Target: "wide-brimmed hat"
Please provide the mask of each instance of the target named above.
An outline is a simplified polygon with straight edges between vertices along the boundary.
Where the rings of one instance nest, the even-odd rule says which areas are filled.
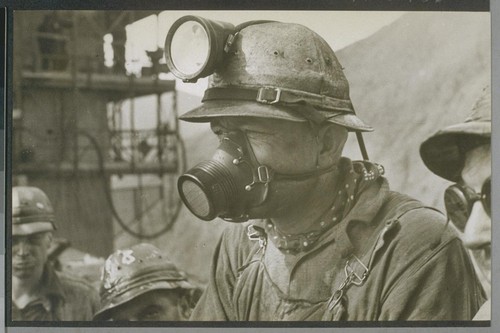
[[[465,153],[471,149],[489,143],[491,139],[491,90],[489,86],[483,90],[482,95],[473,107],[471,115],[462,123],[452,125],[441,130],[423,142],[420,148],[420,154],[424,163],[432,172],[441,177],[454,182],[458,182],[461,178],[461,174],[465,161]]]
[[[349,86],[346,78],[333,50],[319,35],[302,25],[276,22],[248,25],[238,32],[225,58],[224,65],[217,69],[209,79],[209,85],[202,100],[203,105],[181,116],[180,119],[192,122],[207,122],[219,117],[256,117],[294,121],[304,121],[311,120],[317,123],[327,121],[343,126],[352,131],[372,131],[373,129],[362,121],[355,113],[349,94]]]

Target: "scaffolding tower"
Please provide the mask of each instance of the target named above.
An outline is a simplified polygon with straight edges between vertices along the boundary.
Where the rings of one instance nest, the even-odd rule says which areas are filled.
[[[153,66],[145,69],[140,77],[127,72],[125,54],[126,26],[156,12],[126,11],[16,11],[14,22],[14,95],[12,157],[13,184],[37,186],[47,193],[54,205],[59,236],[69,239],[75,247],[95,255],[106,256],[114,249],[114,238],[123,230],[139,239],[151,239],[168,230],[175,219],[180,206],[172,181],[184,169],[183,146],[178,130],[175,80],[161,80],[159,73],[165,68],[158,61],[161,50],[152,53]],[[143,110],[136,110],[136,100],[144,96],[154,96],[155,126],[148,129],[136,128],[135,121]],[[129,196],[113,192],[113,180],[133,175],[136,183],[128,188]],[[110,33],[113,37],[113,66],[105,66],[103,38]],[[121,229],[115,231],[117,222]]]

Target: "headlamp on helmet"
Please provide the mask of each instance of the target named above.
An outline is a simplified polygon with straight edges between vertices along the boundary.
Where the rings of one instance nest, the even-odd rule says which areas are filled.
[[[237,33],[242,29],[248,26],[256,24],[272,22],[265,20],[257,20],[246,22],[235,27],[234,25],[230,23],[211,20],[196,16],[189,15],[182,17],[176,21],[168,31],[165,43],[165,56],[168,67],[174,75],[185,82],[195,83],[198,79],[211,75],[224,60],[224,55],[228,52]]]
[[[170,29],[167,35],[165,45],[165,54],[167,65],[175,76],[186,82],[194,82],[213,73],[214,69],[222,62],[224,53],[224,47],[228,38],[234,32],[234,26],[229,23],[209,20],[201,17],[193,16],[184,16],[176,21]]]

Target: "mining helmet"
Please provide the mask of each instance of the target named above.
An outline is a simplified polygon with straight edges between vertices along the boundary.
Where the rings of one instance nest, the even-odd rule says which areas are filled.
[[[427,168],[437,175],[453,182],[458,182],[461,178],[461,173],[464,166],[466,152],[474,148],[491,142],[491,90],[488,85],[483,91],[480,97],[476,102],[472,109],[472,113],[466,118],[465,122],[449,126],[439,131],[422,143],[420,149],[420,154],[423,161]]]
[[[56,229],[54,222],[55,220],[53,207],[48,197],[41,189],[34,187],[20,186],[12,187],[12,235],[19,236],[28,235],[41,232],[52,231]]]
[[[174,75],[188,82],[196,81],[197,78],[209,75],[209,85],[202,100],[202,106],[186,113],[180,119],[191,122],[208,122],[217,117],[237,116],[270,118],[301,122],[309,120],[319,123],[326,121],[340,125],[352,131],[373,131],[355,113],[349,94],[349,85],[342,68],[333,50],[319,35],[302,25],[269,21],[253,21],[234,27],[227,23],[212,21],[188,15],[175,22],[167,35],[165,47],[165,55],[169,66]],[[192,50],[186,50],[192,41],[198,41]]]
[[[193,289],[195,288],[167,257],[159,249],[152,245],[144,243],[141,243],[126,249],[119,250],[110,255],[105,262],[101,278],[100,294],[101,302],[101,308],[94,316],[94,320],[108,320],[111,314],[111,310],[147,292],[154,290]]]

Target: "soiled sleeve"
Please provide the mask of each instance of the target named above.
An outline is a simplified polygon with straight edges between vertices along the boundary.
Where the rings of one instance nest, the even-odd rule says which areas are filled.
[[[92,320],[94,313],[98,310],[100,305],[98,293],[94,288],[84,280],[76,277],[61,273],[59,276],[62,287],[64,291],[65,299],[57,309],[59,320],[80,321],[87,321]]]
[[[236,320],[236,316],[232,302],[233,292],[237,274],[237,270],[239,263],[245,255],[247,248],[247,244],[246,237],[243,226],[231,226],[224,231],[215,250],[210,271],[209,282],[189,319],[193,321],[221,321]]]
[[[456,235],[448,230],[443,233],[442,227],[439,223],[429,227],[425,227],[425,223],[421,219],[419,223],[408,223],[406,227],[414,230],[407,230],[406,235],[414,235],[408,239],[398,242],[390,252],[393,256],[392,261],[399,261],[398,265],[394,267],[388,275],[389,285],[381,304],[381,310],[379,320],[471,320],[485,300],[485,296],[469,257],[460,240]]]

